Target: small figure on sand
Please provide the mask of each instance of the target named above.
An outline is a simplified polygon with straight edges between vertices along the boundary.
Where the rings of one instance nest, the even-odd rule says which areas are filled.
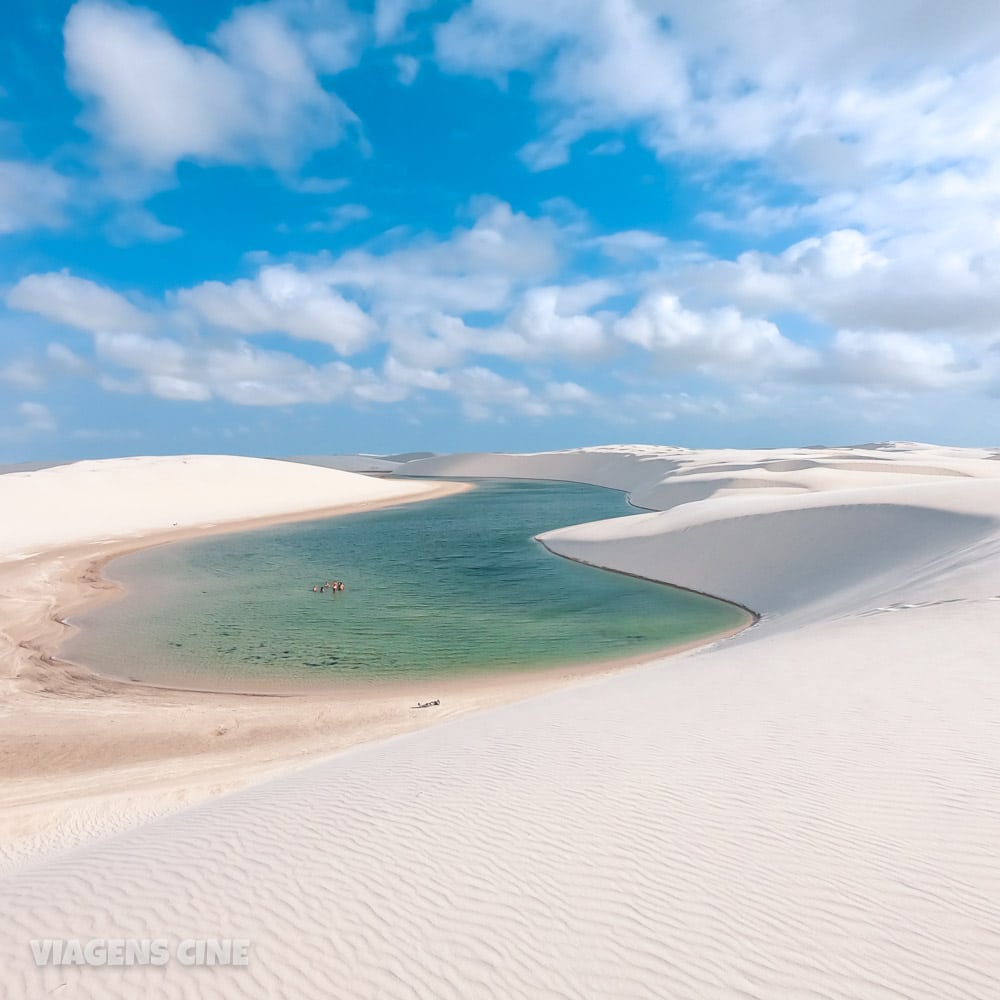
[[[418,701],[416,708],[420,709],[428,707],[440,706],[440,699],[435,699],[430,701],[422,703]]]

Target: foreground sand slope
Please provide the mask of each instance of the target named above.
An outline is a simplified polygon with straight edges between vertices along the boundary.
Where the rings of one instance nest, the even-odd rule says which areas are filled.
[[[559,552],[728,594],[764,613],[764,621],[733,642],[342,754],[297,773],[205,804],[0,882],[0,979],[15,996],[127,997],[576,998],[963,1000],[1000,996],[1000,678],[995,647],[1000,621],[1000,465],[988,454],[898,445],[838,452],[695,453],[622,448],[523,458],[479,456],[425,463],[429,475],[531,475],[619,484],[650,505],[686,496],[688,505],[622,522],[564,529],[544,539]],[[28,939],[114,937],[249,938],[252,956],[246,968],[35,968]]]

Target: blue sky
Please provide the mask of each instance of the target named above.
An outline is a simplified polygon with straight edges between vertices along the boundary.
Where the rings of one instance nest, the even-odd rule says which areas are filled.
[[[677,0],[377,0],[373,3],[280,0],[237,7],[221,2],[125,3],[12,0],[0,17],[0,462],[170,452],[302,453],[543,449],[620,441],[735,447],[905,439],[996,445],[1000,339],[1000,18],[980,0],[954,2],[721,0],[703,6]]]

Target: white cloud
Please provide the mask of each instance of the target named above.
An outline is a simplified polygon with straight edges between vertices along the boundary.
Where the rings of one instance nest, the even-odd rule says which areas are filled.
[[[920,249],[910,236],[875,236],[850,228],[800,240],[779,253],[749,252],[732,261],[713,260],[700,251],[639,230],[597,235],[578,218],[566,226],[516,213],[500,202],[482,201],[473,206],[472,219],[446,236],[392,231],[362,250],[286,263],[264,262],[253,275],[228,284],[211,281],[173,293],[145,311],[116,292],[65,272],[27,276],[8,292],[7,304],[94,333],[94,362],[84,360],[59,343],[50,344],[43,365],[8,365],[0,377],[32,389],[53,372],[93,377],[109,392],[146,393],[174,401],[224,400],[249,407],[338,402],[363,407],[413,400],[413,408],[441,396],[454,398],[465,417],[478,420],[567,415],[585,409],[613,421],[622,404],[601,386],[609,357],[625,358],[622,370],[642,370],[656,419],[734,419],[750,405],[700,394],[704,380],[746,386],[766,397],[785,398],[795,384],[820,386],[826,398],[890,400],[900,408],[914,392],[971,390],[985,393],[1000,383],[1000,333],[994,320],[1000,263],[989,247],[988,220],[957,250],[945,240]],[[385,344],[384,360],[374,355],[355,365],[310,363],[288,350],[261,350],[236,337],[271,333],[326,344],[344,356]],[[612,277],[568,282],[566,262],[594,261],[595,251],[610,259]],[[962,327],[937,325],[963,296],[970,305]],[[520,374],[491,370],[490,357],[533,366]],[[805,329],[810,346],[795,341]]]
[[[160,398],[178,401],[205,401],[212,397],[211,389],[202,382],[171,375],[149,374],[147,380],[147,384],[150,392]]]
[[[313,222],[307,227],[308,231],[317,232],[336,232],[356,222],[363,221],[371,217],[371,211],[365,205],[349,203],[341,205],[329,210],[325,220]]]
[[[291,28],[280,5],[261,4],[237,9],[213,36],[213,49],[183,44],[151,11],[94,0],[81,0],[69,11],[64,28],[68,83],[86,101],[82,122],[115,151],[152,170],[170,170],[178,160],[191,159],[207,163],[263,163],[282,170],[298,165],[311,150],[336,144],[352,115],[338,98],[324,90],[317,77],[317,68],[341,67],[343,60],[335,30],[304,34]]]
[[[407,19],[411,13],[427,8],[432,4],[434,0],[376,0],[374,15],[374,27],[377,44],[384,44],[397,40],[398,36],[405,30]]]
[[[19,359],[0,366],[0,381],[8,383],[22,389],[36,389],[42,387],[46,381],[44,373],[35,361],[27,359]]]
[[[535,66],[543,55],[561,40],[572,37],[577,30],[588,31],[592,25],[590,14],[595,5],[582,5],[574,0],[555,0],[545,5],[526,0],[475,0],[470,4],[459,9],[455,15],[435,32],[436,54],[443,65],[451,71],[476,73],[488,76],[505,74],[513,70]]]
[[[391,354],[386,357],[384,365],[384,375],[390,383],[435,391],[447,391],[451,386],[451,379],[446,373],[440,372],[430,367],[417,367],[406,365]]]
[[[452,382],[464,415],[469,419],[479,421],[493,418],[497,412],[511,411],[524,416],[537,417],[547,416],[553,411],[548,402],[536,395],[522,382],[504,377],[493,371],[481,366],[473,366],[454,372]]]
[[[908,389],[931,389],[981,383],[987,374],[974,365],[963,361],[953,345],[948,342],[899,333],[863,333],[856,331],[838,331],[832,349],[831,376],[870,386],[892,386]]]
[[[594,237],[591,242],[606,256],[617,261],[632,263],[646,259],[657,259],[671,248],[670,241],[661,235],[642,230],[625,230]]]
[[[394,59],[397,72],[397,78],[402,85],[407,86],[411,86],[415,81],[420,69],[420,61],[411,55],[399,54]]]
[[[697,396],[682,392],[639,393],[629,392],[621,399],[620,408],[629,412],[643,414],[644,418],[666,422],[687,418],[711,419],[716,420],[724,419],[729,415],[730,409],[727,404],[717,397]]]
[[[646,295],[635,308],[615,324],[615,332],[621,338],[650,352],[662,363],[676,372],[698,371],[733,379],[749,379],[784,370],[808,369],[819,361],[814,352],[784,337],[776,325],[769,321],[745,317],[736,309],[729,307],[701,312],[684,308],[676,296],[666,291]]]
[[[567,404],[570,411],[579,405],[591,405],[598,401],[594,393],[577,383],[573,382],[547,382],[544,388],[546,397],[554,403]]]
[[[589,315],[591,309],[622,290],[618,281],[604,279],[564,285],[540,285],[547,275],[559,271],[567,244],[576,238],[571,229],[561,228],[547,218],[533,219],[513,211],[505,204],[487,200],[476,203],[477,216],[471,226],[458,228],[446,239],[432,241],[416,235],[405,246],[381,254],[352,250],[316,272],[318,276],[350,294],[363,297],[384,338],[391,342],[396,360],[410,367],[420,369],[460,365],[468,355],[487,354],[522,360],[545,357],[591,359],[604,353],[608,345],[603,318]]]
[[[23,418],[25,431],[33,432],[46,432],[55,430],[57,426],[56,420],[48,406],[37,402],[27,401],[19,404],[16,409],[18,414]]]
[[[589,151],[591,155],[602,156],[616,156],[622,153],[625,148],[624,142],[620,139],[612,139],[600,143]]]
[[[585,133],[627,122],[678,113],[687,100],[690,90],[682,54],[673,39],[657,27],[656,15],[635,3],[616,0],[582,5],[566,0],[541,5],[525,0],[478,0],[458,12],[437,32],[437,56],[446,69],[487,75],[505,74],[516,68],[537,68],[543,55],[555,52],[550,69],[543,71],[536,89],[540,99],[561,108],[558,122],[544,138],[529,144],[522,153],[525,159],[534,169],[544,169],[566,162],[569,147]]]
[[[126,377],[105,370],[97,380],[106,391],[130,394],[147,393],[173,401],[202,401],[217,398],[245,406],[283,406],[310,403],[389,401],[405,398],[410,388],[380,378],[370,370],[357,370],[340,361],[315,367],[287,352],[259,350],[243,340],[226,346],[197,341],[186,344],[168,337],[154,337],[138,334],[97,334],[95,344],[99,360],[127,371]]]
[[[191,352],[181,344],[169,338],[153,337],[137,333],[121,333],[99,332],[95,336],[95,347],[99,357],[121,367],[156,375],[182,375],[187,369]]]
[[[320,366],[312,366],[288,354],[272,351],[259,351],[245,344],[239,344],[233,349],[216,349],[208,353],[205,372],[215,394],[233,403],[259,406],[290,405],[303,402],[327,403],[340,398],[350,398],[360,388],[371,388],[378,380],[371,372],[359,372],[342,362],[334,362]]]
[[[833,231],[821,237],[810,237],[775,255],[753,251],[742,254],[736,261],[716,261],[692,268],[677,280],[686,288],[709,299],[727,301],[752,312],[794,311],[831,326],[857,330],[967,334],[990,334],[1000,331],[1000,244],[991,247],[979,228],[972,226],[963,238],[899,236],[878,242],[856,230]]]
[[[361,56],[366,28],[365,19],[352,11],[349,0],[272,0],[266,7],[274,14],[284,17],[290,30],[297,35],[316,70],[324,74],[336,74],[356,65]]]
[[[6,295],[6,303],[9,307],[35,313],[50,320],[91,332],[104,331],[138,331],[150,329],[152,318],[137,308],[121,295],[91,281],[73,276],[66,270],[58,272],[30,275],[20,280]]]
[[[596,291],[597,282],[575,288],[561,288],[557,286],[540,287],[528,290],[504,322],[504,330],[513,333],[518,339],[503,347],[499,344],[494,345],[493,352],[515,357],[528,358],[539,356],[554,356],[563,358],[596,359],[606,353],[608,342],[603,321],[579,311],[604,299],[611,291],[611,287],[603,285]]]
[[[207,323],[244,334],[283,333],[296,338],[324,342],[344,355],[356,352],[366,345],[374,330],[373,322],[356,304],[343,298],[321,274],[300,271],[289,264],[263,267],[253,280],[241,279],[230,285],[212,281],[176,293],[177,301],[191,310]]]
[[[407,246],[381,254],[354,250],[341,256],[322,272],[324,278],[338,287],[365,292],[391,312],[416,308],[424,314],[435,310],[455,314],[502,309],[509,304],[518,285],[542,280],[557,269],[560,258],[558,229],[546,219],[532,219],[494,200],[482,200],[475,205],[476,217],[471,226],[458,229],[445,240],[412,239]]]
[[[65,212],[71,196],[72,188],[68,179],[45,165],[8,160],[0,162],[0,235],[40,227],[59,227],[65,224]]]
[[[66,375],[82,375],[90,372],[90,366],[88,362],[77,354],[70,347],[58,342],[50,342],[46,348],[46,357],[56,370]]]
[[[297,193],[310,194],[329,194],[336,193],[350,185],[350,180],[343,178],[303,177],[305,178],[290,178],[287,182],[289,187]]]
[[[163,242],[176,239],[183,235],[183,230],[178,227],[163,223],[147,210],[138,206],[133,205],[124,207],[113,218],[105,228],[105,233],[112,244],[119,246],[128,246],[141,242]]]
[[[987,0],[962,0],[947,7],[915,4],[910,0],[847,0],[834,8],[820,0],[746,6],[745,0],[699,5],[673,0],[597,0],[583,5],[566,0],[540,5],[527,0],[476,0],[458,10],[436,33],[437,60],[448,70],[502,78],[515,69],[535,76],[534,94],[548,129],[522,152],[538,170],[565,162],[574,143],[584,135],[631,128],[658,155],[707,171],[708,184],[721,165],[736,162],[743,180],[731,190],[727,209],[704,208],[701,220],[773,233],[776,226],[808,225],[896,232],[959,232],[990,217],[1000,190],[1000,56],[1000,24]]]

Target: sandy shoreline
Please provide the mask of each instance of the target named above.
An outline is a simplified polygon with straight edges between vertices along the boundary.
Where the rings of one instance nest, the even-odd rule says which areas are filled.
[[[348,747],[420,729],[480,709],[521,700],[589,677],[598,677],[727,638],[754,623],[751,616],[733,631],[630,657],[498,674],[375,683],[327,682],[196,688],[138,681],[103,673],[60,657],[59,650],[75,629],[66,619],[120,596],[124,588],[102,575],[108,563],[133,551],[195,538],[344,515],[439,498],[473,489],[471,484],[433,481],[425,492],[206,526],[173,528],[124,541],[68,546],[0,566],[0,592],[30,594],[31,582],[45,590],[45,598],[24,601],[20,616],[5,623],[4,639],[11,653],[4,675],[6,690],[0,709],[0,871],[190,804]],[[441,698],[440,707],[415,710],[416,701]]]

